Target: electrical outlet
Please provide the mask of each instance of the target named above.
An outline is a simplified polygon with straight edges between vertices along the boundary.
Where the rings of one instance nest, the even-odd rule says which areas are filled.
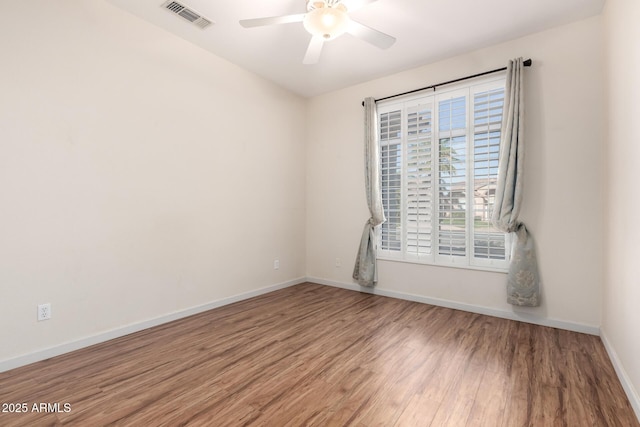
[[[40,304],[36,307],[38,308],[37,315],[38,321],[40,321],[47,320],[51,318],[51,305],[50,303],[46,303],[44,304]]]
[[[335,266],[336,268],[340,268],[341,266],[341,260],[340,258],[336,258],[335,261]]]
[[[274,261],[273,266],[274,270],[278,270],[280,265],[279,260],[277,259],[275,260]]]

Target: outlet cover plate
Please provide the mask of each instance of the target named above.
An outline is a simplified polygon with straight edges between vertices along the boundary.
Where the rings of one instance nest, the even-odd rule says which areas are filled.
[[[44,304],[39,304],[38,307],[37,317],[39,322],[40,321],[47,320],[51,318],[51,305],[50,303],[46,303]]]

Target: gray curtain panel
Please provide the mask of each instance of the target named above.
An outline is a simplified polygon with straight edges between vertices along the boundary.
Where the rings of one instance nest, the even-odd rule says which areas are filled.
[[[377,272],[376,253],[377,243],[374,229],[385,221],[382,199],[381,188],[380,163],[380,149],[377,136],[378,129],[376,104],[373,98],[369,97],[364,100],[365,166],[365,181],[367,201],[371,216],[365,224],[360,243],[353,272],[353,278],[362,286],[373,287],[377,282]]]
[[[522,181],[524,170],[524,130],[523,126],[524,116],[523,74],[524,68],[523,59],[519,58],[508,62],[507,71],[499,163],[499,173],[492,221],[497,228],[503,231],[515,234],[515,241],[508,273],[507,288],[507,301],[511,304],[519,306],[536,306],[540,305],[539,290],[539,277],[537,261],[533,239],[522,222],[518,220],[522,198]]]

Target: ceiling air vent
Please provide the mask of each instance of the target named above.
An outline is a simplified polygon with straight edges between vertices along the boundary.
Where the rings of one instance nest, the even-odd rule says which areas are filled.
[[[167,10],[179,16],[200,28],[203,29],[214,22],[204,17],[200,14],[189,8],[179,2],[170,0],[165,2],[162,6]]]

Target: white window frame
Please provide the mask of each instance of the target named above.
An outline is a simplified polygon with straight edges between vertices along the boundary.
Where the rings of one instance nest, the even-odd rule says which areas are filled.
[[[388,250],[382,249],[381,227],[377,227],[378,246],[377,259],[423,264],[501,272],[508,271],[511,252],[511,237],[509,233],[504,233],[505,259],[501,260],[475,257],[474,236],[475,232],[474,173],[474,112],[472,107],[475,94],[505,87],[505,72],[437,89],[435,92],[416,94],[377,103],[378,117],[382,114],[401,110],[401,156],[402,160],[401,211],[401,250]],[[407,253],[407,246],[407,183],[407,170],[406,166],[408,138],[407,111],[418,104],[432,104],[431,115],[431,161],[432,167],[431,186],[438,186],[439,166],[438,139],[442,138],[437,129],[439,121],[439,104],[443,99],[459,97],[465,95],[466,125],[463,132],[466,137],[466,174],[465,199],[466,211],[465,220],[466,254],[462,256],[453,256],[439,255],[439,196],[437,188],[431,191],[431,254]]]

